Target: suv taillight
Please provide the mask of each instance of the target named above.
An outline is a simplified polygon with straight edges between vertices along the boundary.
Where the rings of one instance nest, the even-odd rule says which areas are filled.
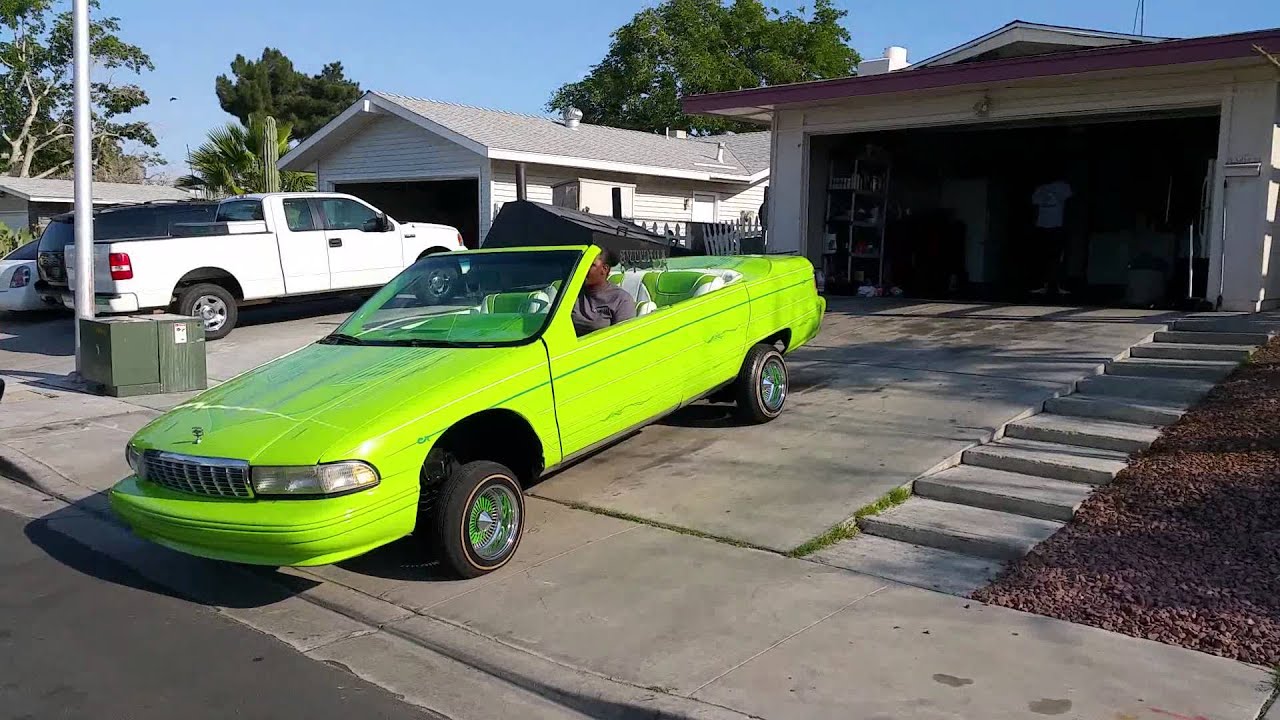
[[[26,286],[30,283],[31,277],[31,273],[29,268],[24,266],[20,266],[15,271],[11,279],[9,288],[21,288]]]
[[[116,281],[132,279],[134,275],[129,255],[125,253],[110,253],[108,257],[111,279]]]

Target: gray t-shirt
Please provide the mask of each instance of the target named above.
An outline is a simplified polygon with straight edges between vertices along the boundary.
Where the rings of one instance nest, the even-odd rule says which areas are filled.
[[[611,283],[594,290],[585,287],[576,301],[570,314],[576,331],[579,336],[634,318],[636,314],[635,300],[626,291]]]

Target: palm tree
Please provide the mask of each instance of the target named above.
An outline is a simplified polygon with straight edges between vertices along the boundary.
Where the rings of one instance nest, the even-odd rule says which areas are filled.
[[[178,179],[178,187],[202,188],[211,195],[235,195],[264,191],[263,161],[260,152],[265,134],[265,123],[262,117],[250,117],[248,128],[234,121],[210,131],[207,140],[189,155],[189,161],[193,174]],[[309,191],[315,189],[315,174],[300,172],[280,172],[282,191]],[[289,152],[290,124],[280,123],[276,133],[280,156]]]

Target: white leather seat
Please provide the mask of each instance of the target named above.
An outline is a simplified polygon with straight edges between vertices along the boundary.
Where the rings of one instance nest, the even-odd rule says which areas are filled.
[[[539,291],[531,294],[525,312],[527,314],[544,314],[548,312],[552,303],[552,296],[545,291]],[[551,291],[554,292],[554,287]]]
[[[636,302],[636,315],[641,316],[649,314],[657,309],[657,305],[653,302],[647,289],[643,284],[640,284],[637,291],[633,296]]]
[[[710,282],[706,282],[696,287],[691,297],[696,297],[704,295],[719,289],[726,285],[726,279],[721,275],[716,275]]]

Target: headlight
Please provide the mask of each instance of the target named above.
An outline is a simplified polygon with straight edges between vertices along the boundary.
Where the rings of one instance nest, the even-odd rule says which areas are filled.
[[[144,471],[143,466],[143,453],[130,443],[126,447],[125,455],[127,463],[133,472],[139,476],[142,476]]]
[[[342,462],[312,466],[301,466],[253,467],[251,476],[255,494],[262,496],[330,495],[350,492],[374,486],[380,481],[377,472],[368,464],[357,461]]]

